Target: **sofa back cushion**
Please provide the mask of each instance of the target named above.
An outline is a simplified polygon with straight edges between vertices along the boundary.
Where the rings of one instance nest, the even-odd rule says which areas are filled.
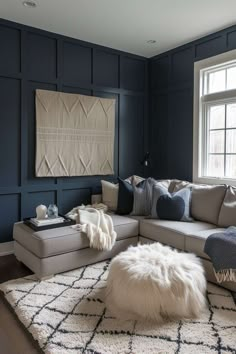
[[[219,226],[224,227],[232,226],[236,226],[236,188],[232,187],[233,186],[228,186],[220,211],[218,223]]]
[[[226,190],[226,185],[207,185],[195,184],[184,181],[175,184],[174,192],[178,191],[187,186],[192,186],[192,195],[191,214],[194,219],[207,222],[213,224],[218,225],[218,219],[222,203],[223,202]]]

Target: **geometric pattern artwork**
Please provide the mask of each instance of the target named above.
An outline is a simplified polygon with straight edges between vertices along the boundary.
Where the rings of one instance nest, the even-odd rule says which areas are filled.
[[[236,305],[230,292],[208,282],[207,298],[208,307],[200,317],[196,319],[166,322],[159,324],[141,321],[125,321],[114,318],[104,306],[104,291],[109,268],[109,260],[57,275],[50,279],[39,282],[34,276],[30,276],[5,283],[0,285],[0,289],[4,292],[6,298],[14,310],[19,319],[38,342],[43,351],[48,354],[59,354],[98,353],[102,354],[115,353],[133,353],[137,354],[150,353],[187,354],[191,353],[208,354],[217,354],[236,353]]]
[[[114,174],[114,147],[115,125],[115,99],[109,99],[83,95],[66,93],[43,90],[36,90],[36,154],[35,171],[37,177],[81,176],[94,175],[107,175]]]

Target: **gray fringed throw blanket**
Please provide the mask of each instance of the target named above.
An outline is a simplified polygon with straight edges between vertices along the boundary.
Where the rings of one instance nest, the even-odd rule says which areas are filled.
[[[220,283],[224,281],[231,281],[236,282],[236,227],[230,227],[223,232],[215,233],[209,236],[206,241],[204,249],[204,252],[211,258],[217,280]]]

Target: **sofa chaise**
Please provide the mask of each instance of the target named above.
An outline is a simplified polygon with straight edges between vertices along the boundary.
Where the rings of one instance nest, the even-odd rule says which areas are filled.
[[[192,194],[191,213],[193,218],[193,222],[187,222],[151,219],[140,216],[122,216],[115,214],[111,214],[114,224],[114,228],[117,233],[117,239],[116,243],[111,251],[99,251],[89,248],[89,242],[86,235],[70,227],[65,227],[35,232],[21,222],[15,224],[13,232],[15,252],[16,257],[32,270],[40,279],[58,273],[111,258],[131,245],[137,245],[138,242],[143,243],[159,242],[183,251],[194,253],[201,258],[206,272],[206,276],[209,281],[217,283],[214,273],[211,261],[208,256],[204,253],[204,246],[206,238],[213,233],[220,232],[228,226],[236,224],[236,193],[233,187],[224,185],[219,185],[215,186],[191,184],[192,188]],[[167,180],[168,189],[171,193],[177,191],[189,184],[189,182],[174,180]],[[230,282],[223,282],[221,285],[230,290],[236,291],[236,283]]]

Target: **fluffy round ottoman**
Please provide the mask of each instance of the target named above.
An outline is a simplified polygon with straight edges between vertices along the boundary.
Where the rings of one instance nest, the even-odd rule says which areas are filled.
[[[107,281],[106,296],[106,305],[112,314],[118,318],[125,319],[147,319],[157,321],[173,318],[188,318],[197,317],[205,307],[206,303],[205,297],[206,287],[206,281],[203,268],[199,259],[195,255],[186,253],[181,253],[159,243],[155,243],[150,245],[140,245],[136,247],[131,247],[126,251],[119,254],[112,260]]]

